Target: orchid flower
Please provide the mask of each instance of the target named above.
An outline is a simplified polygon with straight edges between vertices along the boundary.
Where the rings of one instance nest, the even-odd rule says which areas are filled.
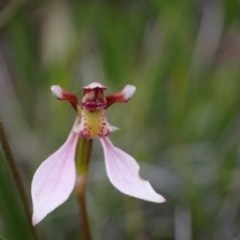
[[[139,166],[135,159],[122,150],[114,146],[108,137],[110,133],[114,132],[117,128],[109,124],[105,115],[105,110],[114,103],[121,102],[126,102],[131,98],[134,93],[136,88],[131,85],[127,85],[119,92],[105,97],[104,92],[107,88],[99,83],[94,82],[83,88],[83,97],[81,103],[78,103],[78,99],[75,95],[64,90],[58,85],[52,86],[51,90],[56,97],[60,100],[65,100],[69,101],[78,114],[77,118],[65,143],[54,153],[45,160],[38,168],[34,175],[32,183],[31,190],[33,205],[33,216],[32,221],[34,226],[38,223],[48,214],[67,200],[74,188],[76,180],[75,153],[77,144],[79,137],[90,139],[95,138],[99,138],[103,148],[107,175],[113,186],[123,193],[137,198],[158,203],[166,201],[162,196],[155,192],[149,182],[139,177]]]

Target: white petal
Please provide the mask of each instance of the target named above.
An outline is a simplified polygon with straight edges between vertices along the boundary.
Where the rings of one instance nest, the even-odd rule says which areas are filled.
[[[134,159],[129,155],[120,149],[115,147],[107,136],[104,138],[100,138],[104,151],[105,161],[107,173],[110,180],[113,185],[120,191],[125,194],[138,198],[149,201],[160,203],[166,201],[162,196],[155,192],[149,182],[140,178],[138,173],[140,168],[138,164],[135,159]]]
[[[122,89],[122,93],[124,97],[126,100],[126,101],[130,99],[133,95],[136,89],[136,87],[132,85],[127,85]]]
[[[55,96],[60,99],[64,98],[63,97],[63,89],[58,85],[52,85],[54,86],[50,86],[52,87],[50,88],[54,96]]]
[[[33,178],[31,191],[33,204],[33,216],[32,220],[34,226],[41,221],[45,216],[67,200],[72,191],[74,187],[76,178],[75,163],[75,152],[76,146],[78,139],[78,135],[71,132],[68,138],[61,148],[59,149],[44,161],[39,167],[35,173]]]

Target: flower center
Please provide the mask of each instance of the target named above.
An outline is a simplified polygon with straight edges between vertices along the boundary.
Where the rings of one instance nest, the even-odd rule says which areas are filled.
[[[79,135],[86,138],[90,138],[103,137],[107,136],[113,131],[117,130],[117,128],[110,125],[107,120],[105,116],[105,111],[104,109],[92,111],[90,111],[87,109],[82,109],[81,112],[81,122],[74,129],[75,132],[81,134]]]
[[[106,108],[107,103],[106,98],[104,95],[103,89],[96,87],[98,88],[90,89],[84,89],[84,95],[81,103],[82,107],[82,108],[87,109],[91,111],[93,111],[102,109]]]

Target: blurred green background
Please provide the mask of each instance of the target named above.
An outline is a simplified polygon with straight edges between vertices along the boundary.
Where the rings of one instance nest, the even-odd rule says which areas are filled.
[[[230,0],[105,0],[80,1],[0,0],[0,114],[24,182],[31,207],[30,188],[32,177],[39,164],[58,148],[65,141],[76,115],[68,103],[57,101],[51,94],[50,85],[57,84],[81,97],[81,87],[96,80],[109,87],[108,94],[114,93],[127,84],[135,85],[137,90],[133,98],[126,104],[113,105],[107,112],[109,123],[122,129],[111,135],[114,144],[135,157],[141,166],[141,176],[150,181],[156,191],[163,195],[168,201],[162,205],[142,201],[125,196],[116,190],[107,179],[104,163],[103,152],[98,140],[94,141],[87,195],[87,200],[93,238],[100,240],[114,239],[159,240],[240,240],[240,234],[240,93],[240,1]],[[33,239],[27,225],[25,216],[4,157],[1,150],[0,155],[0,236],[7,240],[24,240]],[[73,193],[69,200],[46,217],[37,227],[40,239],[76,240],[82,238],[75,195]]]

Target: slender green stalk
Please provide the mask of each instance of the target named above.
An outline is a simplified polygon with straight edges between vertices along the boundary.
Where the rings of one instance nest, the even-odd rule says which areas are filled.
[[[89,140],[84,138],[79,138],[79,139],[76,152],[76,159],[77,177],[76,186],[75,188],[77,196],[80,214],[81,224],[82,230],[85,240],[92,240],[91,232],[87,213],[86,200],[85,193],[87,183],[88,173],[88,167],[90,159],[92,146],[92,139]]]
[[[29,226],[30,229],[34,238],[34,239],[38,239],[36,231],[32,224],[31,219],[31,212],[29,208],[28,203],[27,197],[25,192],[22,180],[16,164],[7,138],[1,119],[0,122],[0,140],[2,147],[4,153],[7,160],[8,165],[10,170],[16,187],[20,196],[23,206],[27,219]]]

